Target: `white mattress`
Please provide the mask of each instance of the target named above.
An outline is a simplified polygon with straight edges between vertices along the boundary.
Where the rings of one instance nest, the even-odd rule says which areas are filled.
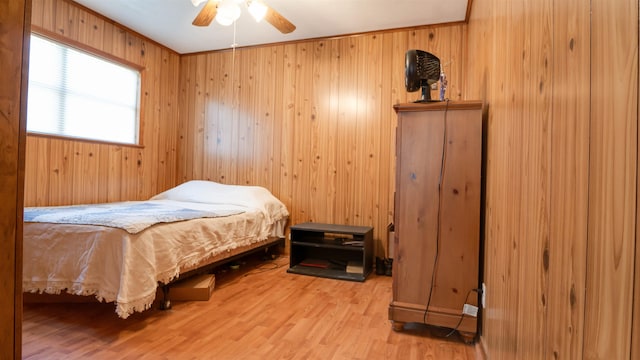
[[[283,237],[284,225],[288,213],[283,205],[276,211],[265,211],[264,206],[228,205],[179,201],[181,206],[204,210],[219,210],[224,207],[231,209],[243,208],[244,213],[225,217],[196,219],[171,223],[156,224],[137,234],[131,234],[122,229],[93,225],[24,223],[23,278],[23,291],[57,294],[63,291],[77,295],[95,295],[100,301],[116,302],[116,313],[124,319],[134,312],[149,308],[155,298],[158,282],[166,283],[175,278],[181,272],[214,257],[237,248],[248,246],[275,236]],[[157,196],[155,201],[171,203],[177,203],[169,196]]]

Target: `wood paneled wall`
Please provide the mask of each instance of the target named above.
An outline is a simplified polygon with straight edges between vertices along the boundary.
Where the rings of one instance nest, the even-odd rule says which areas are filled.
[[[632,334],[632,315],[638,321],[640,314],[632,313],[637,211],[636,199],[638,148],[638,0],[605,1],[475,0],[468,28],[467,86],[463,95],[467,98],[482,98],[488,105],[487,175],[485,250],[485,274],[487,307],[484,311],[483,342],[491,359],[631,359],[632,338],[638,348],[638,334]]]
[[[613,2],[605,0],[591,0],[591,116],[589,178],[589,205],[586,298],[585,337],[584,355],[588,358],[619,358],[628,357],[631,346],[634,275],[636,238],[636,213],[638,145],[637,131],[638,117],[638,0],[621,0]],[[613,69],[607,74],[603,69]]]
[[[104,52],[143,67],[141,90],[141,147],[94,143],[37,136],[28,136],[27,147],[25,198],[25,206],[59,205],[145,199],[176,184],[176,176],[178,113],[178,94],[180,55],[117,25],[87,10],[68,0],[34,0],[32,23],[39,28],[56,33],[73,41]]]
[[[26,76],[28,53],[23,49],[27,48],[31,5],[30,0],[8,1],[0,3],[0,70],[0,134],[0,229],[0,273],[2,277],[0,286],[0,359],[21,359],[22,325],[22,223],[25,142]]]
[[[377,255],[385,256],[387,241],[387,226],[392,220],[395,128],[396,116],[391,106],[419,98],[419,93],[406,93],[404,86],[404,55],[407,49],[417,48],[432,52],[443,61],[449,80],[449,98],[460,99],[464,86],[463,67],[463,42],[466,25],[449,25],[324,40],[309,41],[181,56],[180,106],[181,110],[178,173],[181,182],[191,179],[206,179],[225,183],[262,185],[269,189],[287,205],[291,213],[290,224],[308,221],[373,226]]]
[[[483,99],[488,107],[484,281],[488,289],[482,339],[491,359],[533,358],[568,359],[625,359],[638,357],[640,327],[640,271],[637,242],[638,82],[638,0],[553,1],[549,0],[474,0],[469,25],[450,25],[180,56],[66,0],[34,0],[33,24],[146,67],[143,76],[143,148],[120,146],[29,136],[27,140],[25,206],[142,199],[189,179],[208,179],[225,183],[263,185],[284,201],[291,211],[291,223],[310,221],[375,226],[376,255],[385,256],[387,241],[386,226],[393,218],[394,131],[397,118],[391,106],[417,98],[404,90],[404,51],[413,48],[428,50],[441,57],[450,80],[450,99]]]

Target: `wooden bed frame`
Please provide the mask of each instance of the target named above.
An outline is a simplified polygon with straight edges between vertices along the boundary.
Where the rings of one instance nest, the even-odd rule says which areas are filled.
[[[272,250],[277,247],[279,252],[284,250],[285,244],[285,238],[273,237],[264,241],[253,244],[247,247],[237,248],[228,252],[220,254],[209,259],[204,263],[199,264],[195,267],[186,270],[180,273],[178,277],[167,283],[159,283],[159,286],[162,291],[162,299],[160,305],[160,309],[165,310],[171,308],[170,295],[170,287],[176,282],[201,274],[209,273],[214,269],[231,262],[249,255],[262,251],[268,253]]]
[[[207,261],[180,273],[179,277],[167,283],[158,283],[158,288],[162,294],[159,307],[163,311],[171,308],[170,289],[176,282],[184,280],[197,275],[209,273],[216,269],[229,263],[247,256],[263,251],[267,254],[280,254],[284,253],[285,245],[285,238],[272,237],[264,241],[245,247],[239,248],[214,256]],[[28,303],[82,303],[99,302],[94,295],[83,296],[71,294],[64,292],[60,294],[36,293],[27,292],[23,294],[23,302]]]

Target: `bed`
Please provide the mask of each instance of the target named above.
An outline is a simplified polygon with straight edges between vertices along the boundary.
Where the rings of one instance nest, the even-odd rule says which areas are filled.
[[[73,295],[94,296],[100,301],[114,302],[118,316],[125,319],[133,313],[146,310],[153,304],[159,287],[168,284],[184,275],[265,246],[284,242],[284,230],[289,213],[285,206],[265,188],[254,186],[228,185],[194,179],[157,195],[146,201],[121,202],[116,203],[51,207],[25,207],[23,254],[23,292],[57,294],[65,292]]]

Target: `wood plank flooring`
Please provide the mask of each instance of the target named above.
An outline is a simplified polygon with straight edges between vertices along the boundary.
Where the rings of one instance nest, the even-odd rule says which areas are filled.
[[[464,344],[455,334],[447,338],[443,337],[450,331],[418,324],[408,324],[403,332],[394,332],[387,318],[387,309],[391,296],[391,278],[373,274],[363,283],[327,279],[286,273],[288,258],[281,256],[272,261],[247,260],[240,270],[216,273],[216,287],[209,301],[174,302],[171,310],[161,312],[156,305],[150,310],[135,314],[125,320],[116,317],[113,304],[92,303],[28,303],[24,305],[23,324],[23,359],[30,359],[331,359],[453,359],[466,360],[482,358],[476,352],[476,346]]]

